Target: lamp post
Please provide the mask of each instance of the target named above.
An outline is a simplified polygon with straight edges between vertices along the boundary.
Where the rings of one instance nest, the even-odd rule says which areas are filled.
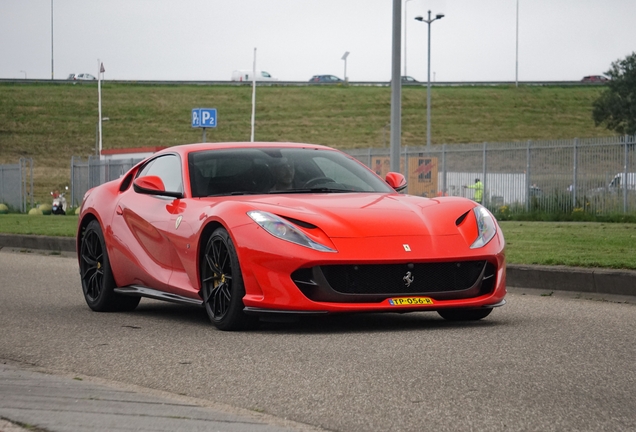
[[[51,78],[53,81],[54,77],[54,60],[53,53],[54,55],[53,46],[54,48],[53,41],[53,0],[51,0]]]
[[[24,73],[24,78],[26,81],[27,77],[27,72],[23,70],[20,70],[20,72]]]
[[[413,0],[405,0],[404,24],[404,76],[408,76],[407,69],[407,8],[408,2]]]
[[[415,20],[422,22],[428,23],[428,62],[427,85],[427,149],[430,150],[431,142],[430,113],[430,91],[431,87],[430,80],[430,58],[431,36],[431,23],[435,21],[444,17],[444,14],[437,14],[435,18],[431,20],[431,12],[429,9],[428,14],[428,19],[425,19],[421,16],[416,17]]]
[[[100,139],[99,128],[100,125],[98,121],[96,124],[96,137],[95,152],[98,159],[102,159],[101,158],[100,152],[101,154],[100,142],[99,137]],[[109,117],[102,117],[101,121],[110,121]]]
[[[515,86],[518,87],[518,51],[519,29],[519,0],[517,0],[516,7],[516,49],[515,70]]]
[[[350,52],[346,51],[341,58],[343,61],[344,59],[344,79],[345,83],[348,83],[347,72],[347,58]]]

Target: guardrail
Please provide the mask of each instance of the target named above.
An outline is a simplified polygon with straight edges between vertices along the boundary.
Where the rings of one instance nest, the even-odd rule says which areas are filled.
[[[251,82],[204,80],[192,80],[188,81],[172,80],[103,80],[103,82],[118,84],[147,85],[185,85],[208,86],[252,86]],[[322,83],[299,81],[257,81],[257,85],[262,86],[372,86],[387,87],[391,85],[391,81],[355,81],[331,83]],[[0,83],[27,84],[88,85],[97,85],[97,80],[84,81],[70,80],[30,79],[14,79],[0,78]],[[447,81],[441,82],[431,82],[431,86],[443,87],[480,86],[514,86],[516,81],[459,81],[455,82]],[[602,86],[606,83],[598,82],[566,81],[518,81],[519,86]],[[427,81],[411,83],[402,83],[402,87],[416,87],[427,86]]]

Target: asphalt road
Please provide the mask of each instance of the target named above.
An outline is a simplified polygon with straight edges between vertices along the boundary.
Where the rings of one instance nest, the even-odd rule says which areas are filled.
[[[61,256],[0,251],[0,358],[63,374],[79,374],[120,383],[237,407],[335,431],[565,431],[636,431],[636,301],[611,296],[595,297],[573,293],[514,290],[507,296],[508,303],[481,322],[464,324],[446,322],[433,313],[343,316],[292,323],[264,323],[258,332],[222,333],[210,325],[203,310],[144,299],[134,313],[92,313],[82,299],[76,260]]]

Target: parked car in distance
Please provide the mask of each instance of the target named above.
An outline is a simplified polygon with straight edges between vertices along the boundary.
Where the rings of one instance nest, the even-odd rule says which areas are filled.
[[[244,81],[249,82],[253,81],[252,74],[253,76],[253,70],[234,70],[232,73],[232,81],[237,81],[241,82]],[[255,77],[255,81],[277,81],[278,79],[271,76],[272,75],[265,71],[256,71]]]
[[[313,75],[309,81],[310,82],[320,82],[324,83],[335,82],[343,82],[343,80],[333,75]]]
[[[70,80],[96,80],[96,77],[92,75],[87,73],[82,73],[78,74],[70,73],[67,79]]]
[[[605,82],[610,80],[607,77],[599,75],[592,75],[590,76],[586,76],[580,81],[583,82]]]
[[[418,81],[413,78],[414,77],[408,76],[403,76],[401,77],[402,83],[417,83]]]

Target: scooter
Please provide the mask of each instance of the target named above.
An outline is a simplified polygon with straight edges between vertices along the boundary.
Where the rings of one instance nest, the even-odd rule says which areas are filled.
[[[61,193],[57,190],[50,193],[53,197],[51,213],[55,215],[66,215],[67,203],[65,196],[64,198],[65,193]],[[68,187],[65,189],[68,190]]]

